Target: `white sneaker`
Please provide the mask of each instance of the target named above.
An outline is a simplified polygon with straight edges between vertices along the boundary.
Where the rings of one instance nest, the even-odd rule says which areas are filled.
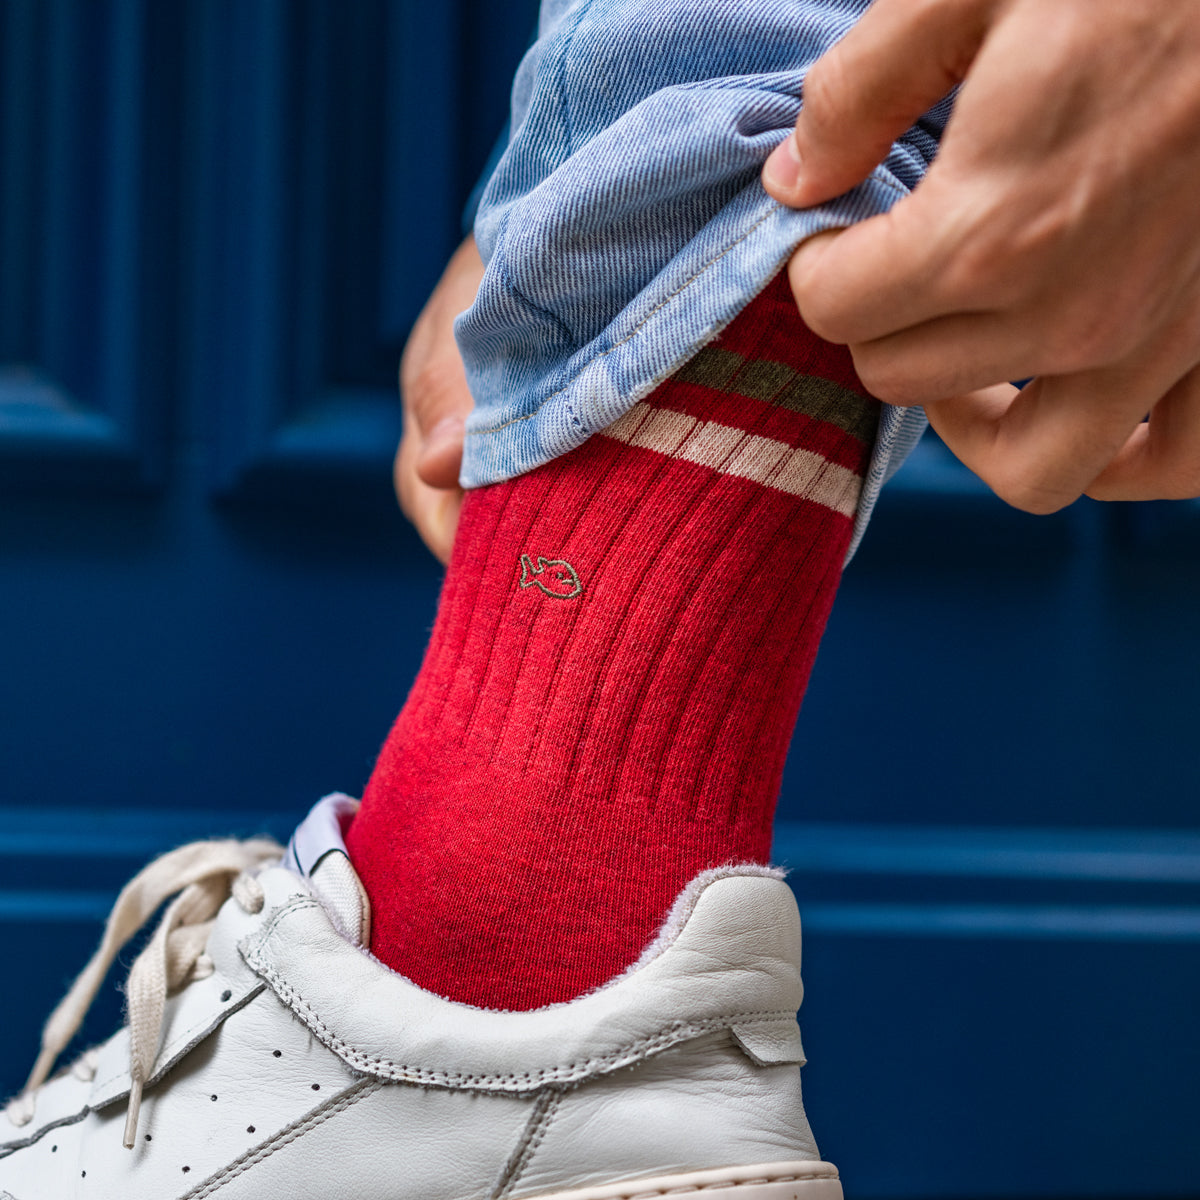
[[[214,1195],[227,1200],[627,1200],[720,1190],[743,1200],[842,1200],[837,1170],[820,1160],[801,1103],[799,919],[792,893],[777,873],[758,867],[706,872],[684,890],[659,938],[626,974],[572,1002],[523,1013],[480,1010],[426,993],[369,956],[369,905],[345,854],[341,832],[356,802],[330,796],[301,825],[282,863],[269,843],[201,843],[163,856],[122,892],[99,953],[47,1026],[39,1075],[70,1037],[118,948],[167,895],[184,887],[129,976],[129,1026],[54,1079],[19,1096],[0,1118],[0,1200],[196,1200]]]

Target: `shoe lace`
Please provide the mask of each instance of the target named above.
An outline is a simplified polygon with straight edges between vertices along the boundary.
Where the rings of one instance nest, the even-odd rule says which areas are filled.
[[[123,1144],[133,1149],[143,1090],[158,1054],[167,996],[193,980],[211,975],[215,966],[204,950],[217,913],[230,894],[247,913],[258,913],[264,905],[264,895],[254,873],[283,854],[281,846],[266,838],[241,842],[230,840],[197,842],[166,853],[139,872],[121,891],[107,920],[100,946],[44,1025],[40,1052],[23,1092],[7,1104],[5,1112],[11,1123],[21,1127],[34,1119],[37,1092],[49,1077],[60,1054],[75,1035],[117,954],[169,897],[174,896],[148,944],[132,964],[125,989],[130,1040],[130,1089]],[[99,1059],[98,1050],[89,1050],[71,1066],[71,1073],[85,1082],[94,1079]]]

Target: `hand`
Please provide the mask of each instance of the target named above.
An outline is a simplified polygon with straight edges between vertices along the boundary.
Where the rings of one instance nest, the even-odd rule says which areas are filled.
[[[468,237],[454,254],[416,322],[404,350],[400,367],[400,386],[403,408],[403,433],[394,463],[393,480],[401,507],[431,551],[444,563],[448,561],[464,495],[457,482],[463,453],[464,422],[473,405],[453,331],[454,319],[473,303],[485,270],[473,237]]]
[[[892,404],[924,404],[951,448],[1004,498],[1028,511],[1051,512],[1085,493],[1103,499],[1181,498],[1200,491],[1200,5],[1164,0],[877,0],[856,26],[811,69],[796,130],[767,160],[762,182],[774,199],[799,208],[831,198],[863,179],[904,129],[959,81],[964,81],[938,155],[921,185],[887,214],[804,244],[790,261],[790,279],[804,320],[822,337],[850,345],[859,373],[872,392]],[[1037,375],[1020,393],[988,386]]]

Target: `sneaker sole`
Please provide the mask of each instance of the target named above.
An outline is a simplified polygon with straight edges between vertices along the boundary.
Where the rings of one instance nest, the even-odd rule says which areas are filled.
[[[540,1194],[527,1200],[657,1200],[662,1197],[709,1192],[737,1192],[736,1200],[844,1200],[837,1168],[826,1162],[798,1161],[731,1167],[646,1178],[565,1191]]]

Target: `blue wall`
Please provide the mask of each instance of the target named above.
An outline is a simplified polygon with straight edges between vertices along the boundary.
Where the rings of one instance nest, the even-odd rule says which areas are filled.
[[[387,477],[398,424],[393,378],[403,336],[457,238],[459,208],[504,118],[507,81],[533,24],[532,6],[265,0],[8,0],[0,10],[0,962],[21,985],[0,998],[0,1093],[19,1086],[39,1023],[90,950],[115,889],[150,854],[193,836],[287,829],[324,790],[358,790],[416,669],[440,575],[396,512]],[[1200,989],[1199,672],[1191,617],[1200,593],[1200,507],[1083,505],[1046,520],[1006,511],[932,442],[895,482],[843,587],[794,742],[777,839],[805,912],[809,1107],[825,1153],[842,1164],[851,1197],[1200,1195],[1200,1039],[1193,1018]],[[120,1015],[111,990],[87,1028],[99,1039]]]

